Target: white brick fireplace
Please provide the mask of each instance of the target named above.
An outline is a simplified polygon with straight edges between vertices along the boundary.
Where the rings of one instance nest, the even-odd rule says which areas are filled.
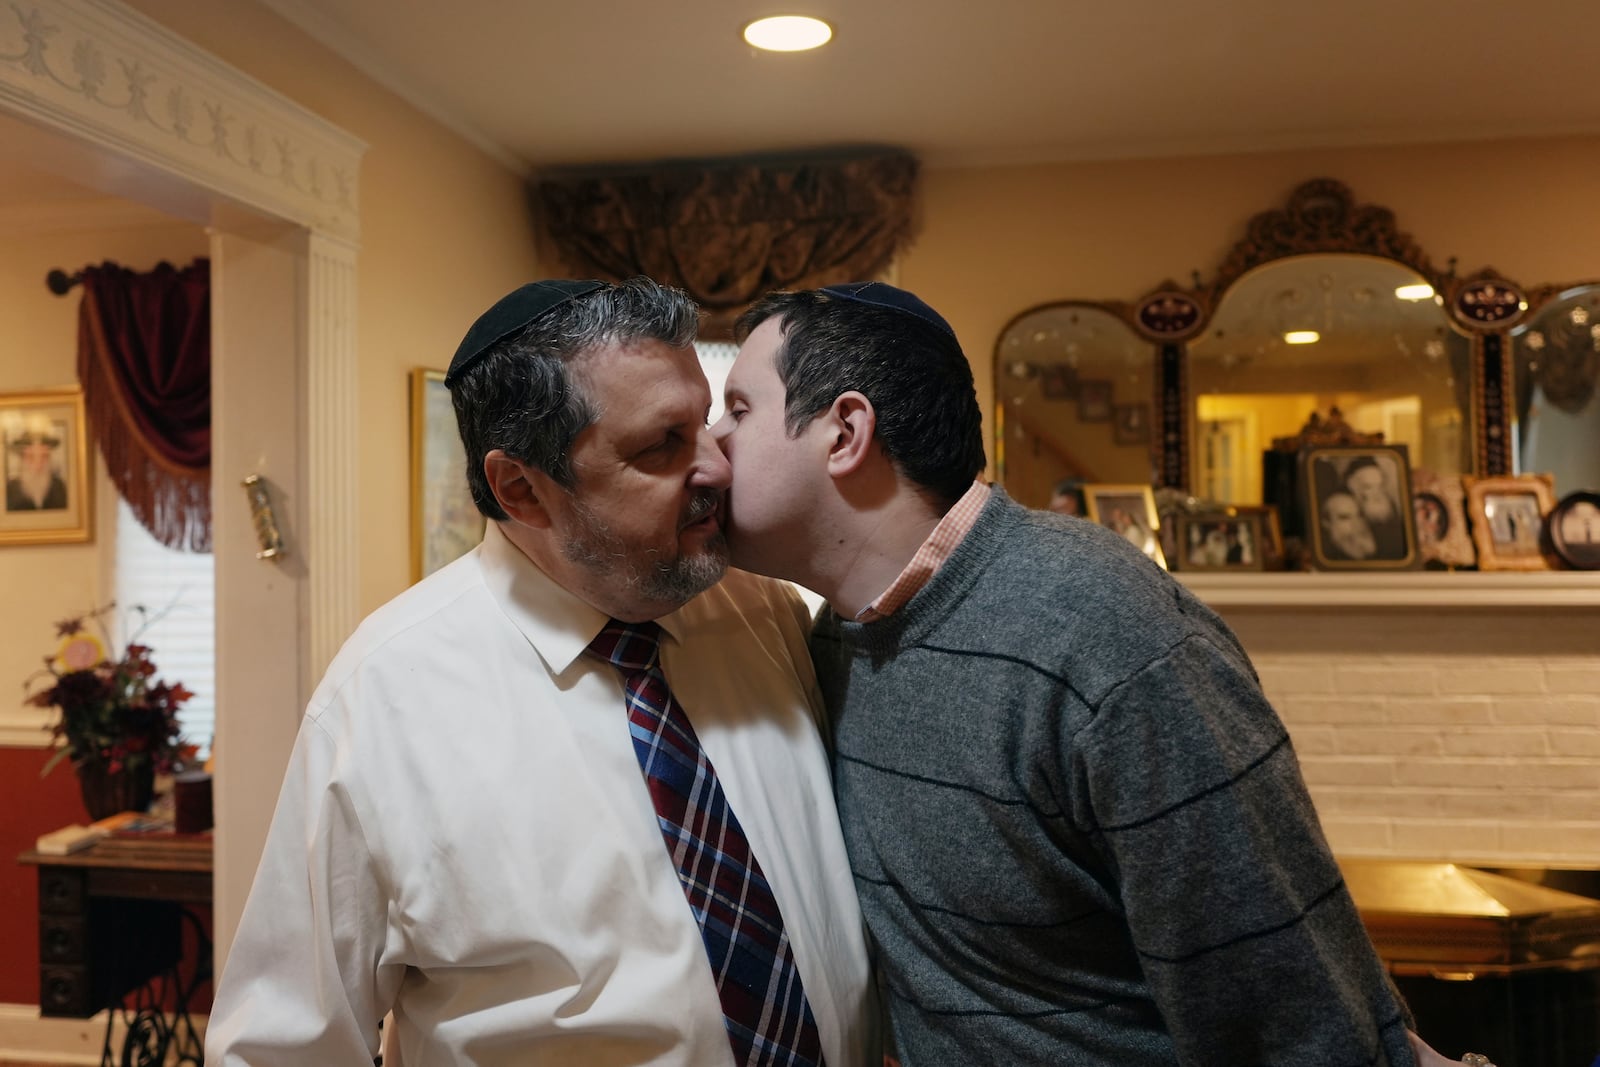
[[[1564,572],[1531,574],[1193,575],[1182,579],[1232,625],[1259,669],[1264,688],[1288,726],[1332,847],[1340,856],[1460,861],[1465,863],[1600,868],[1600,574]]]

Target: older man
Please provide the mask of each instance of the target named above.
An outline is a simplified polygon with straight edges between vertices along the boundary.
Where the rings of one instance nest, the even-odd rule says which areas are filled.
[[[860,1065],[871,1059],[871,1000],[861,920],[834,811],[800,601],[787,586],[726,570],[722,502],[730,470],[706,429],[710,393],[693,351],[697,309],[682,293],[638,282],[541,282],[514,291],[477,320],[448,373],[475,501],[489,521],[483,545],[374,612],[341,651],[309,703],[259,870],[222,978],[208,1033],[208,1061],[228,1067],[371,1065],[380,1017],[393,1011],[392,1046],[406,1065]]]
[[[1322,500],[1320,518],[1322,538],[1321,543],[1322,553],[1326,559],[1345,561],[1362,561],[1372,559],[1378,555],[1377,541],[1356,497],[1347,490],[1335,490]]]
[[[11,512],[33,510],[60,510],[68,507],[68,492],[66,483],[57,470],[57,452],[62,440],[47,420],[38,420],[8,439],[8,451],[14,458],[7,481],[6,509]]]

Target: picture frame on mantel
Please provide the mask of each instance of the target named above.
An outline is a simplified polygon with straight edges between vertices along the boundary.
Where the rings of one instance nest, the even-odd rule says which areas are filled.
[[[1316,447],[1303,450],[1300,481],[1311,564],[1318,570],[1405,570],[1415,568],[1418,558],[1407,446],[1396,444],[1353,447]]]
[[[1224,511],[1193,514],[1180,514],[1177,519],[1177,540],[1180,556],[1176,569],[1184,573],[1197,572],[1262,571],[1265,567],[1269,537],[1260,511],[1232,513]]]
[[[1549,569],[1545,521],[1555,507],[1553,479],[1545,474],[1526,474],[1514,476],[1490,477],[1462,476],[1467,495],[1467,509],[1477,550],[1479,569],[1483,571],[1536,571]]]
[[[90,542],[93,528],[92,458],[87,436],[84,399],[80,388],[69,387],[35,392],[0,394],[0,443],[6,486],[4,506],[0,511],[0,546]]]
[[[1414,469],[1412,473],[1412,497],[1417,536],[1418,553],[1424,565],[1436,568],[1462,568],[1476,565],[1476,554],[1466,515],[1465,491],[1459,475],[1440,475],[1425,469]]]
[[[1108,484],[1096,483],[1083,486],[1087,518],[1118,533],[1160,566],[1168,566],[1159,538],[1160,522],[1152,489],[1147,485]]]
[[[1568,494],[1559,501],[1546,520],[1551,546],[1558,558],[1568,567],[1580,570],[1600,570],[1600,492],[1580,490]]]
[[[472,499],[466,476],[466,457],[457,427],[452,402],[441,372],[420,367],[411,372],[411,457],[412,581],[418,581],[471,550],[483,539],[485,520]]]

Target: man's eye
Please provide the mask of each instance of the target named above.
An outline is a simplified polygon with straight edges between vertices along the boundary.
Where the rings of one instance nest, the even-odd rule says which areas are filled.
[[[748,413],[747,409],[740,407],[730,409],[728,413],[736,424]]]

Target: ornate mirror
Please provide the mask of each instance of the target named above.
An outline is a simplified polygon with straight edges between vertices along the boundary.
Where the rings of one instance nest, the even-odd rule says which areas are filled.
[[[1045,507],[1056,484],[1069,477],[1085,482],[1144,484],[1151,483],[1152,345],[1133,331],[1118,306],[1064,301],[1034,308],[1019,315],[1003,330],[996,347],[994,380],[997,398],[996,457],[1008,493],[1027,506]]]
[[[1516,369],[1515,408],[1516,468],[1523,472],[1552,474],[1557,495],[1600,488],[1600,339],[1600,282],[1547,289],[1532,298],[1539,304],[1528,322],[1512,331],[1513,363]]]
[[[1360,203],[1340,182],[1320,178],[1297,187],[1284,207],[1256,215],[1208,284],[1185,289],[1167,282],[1134,304],[1064,301],[1027,310],[1009,323],[995,344],[996,461],[1007,491],[1029,506],[1044,507],[1056,480],[1070,476],[1099,482],[1144,483],[1225,504],[1250,505],[1261,502],[1264,453],[1278,440],[1291,449],[1300,429],[1339,410],[1335,425],[1406,446],[1411,466],[1440,474],[1504,475],[1514,470],[1513,386],[1520,388],[1523,448],[1554,450],[1553,436],[1567,431],[1550,411],[1578,403],[1584,380],[1583,405],[1594,404],[1592,363],[1576,355],[1572,318],[1600,312],[1600,285],[1540,291],[1531,303],[1551,316],[1544,330],[1529,328],[1512,337],[1531,305],[1520,288],[1488,269],[1466,277],[1437,269],[1386,208]],[[1537,368],[1536,345],[1553,352],[1560,315],[1562,361],[1514,378],[1515,361]],[[1595,479],[1592,466],[1566,479]]]
[[[1452,325],[1429,280],[1406,264],[1375,256],[1335,253],[1298,255],[1271,260],[1246,272],[1223,291],[1203,332],[1188,345],[1188,377],[1191,405],[1189,489],[1200,498],[1239,504],[1262,504],[1262,455],[1276,439],[1295,437],[1314,412],[1326,417],[1335,411],[1356,433],[1381,434],[1386,443],[1407,445],[1411,465],[1453,475],[1471,470],[1470,435],[1471,341]]]

